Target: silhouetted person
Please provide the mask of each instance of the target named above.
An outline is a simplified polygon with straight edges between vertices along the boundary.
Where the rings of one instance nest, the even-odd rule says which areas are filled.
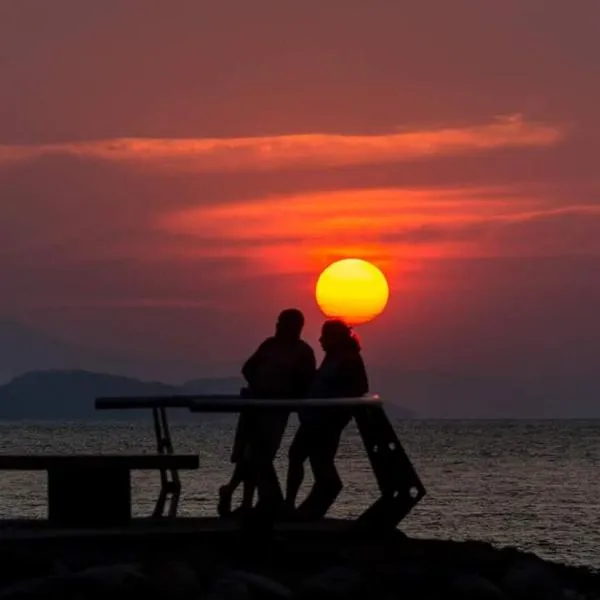
[[[350,411],[331,408],[300,411],[300,426],[290,447],[286,497],[286,502],[289,512],[294,510],[298,491],[304,478],[304,463],[309,458],[314,476],[314,485],[309,495],[297,511],[297,516],[305,518],[318,518],[323,516],[340,492],[343,486],[335,465],[335,459],[342,432],[351,419]],[[367,393],[369,388],[367,376],[358,339],[349,327],[342,320],[329,320],[323,325],[320,340],[325,356],[316,374],[310,394],[314,398],[329,398],[358,397]]]
[[[279,315],[274,336],[265,340],[243,366],[242,373],[248,384],[242,395],[261,399],[288,398],[302,398],[308,395],[316,369],[316,360],[312,348],[300,338],[305,321],[302,312],[296,309],[286,309]],[[232,495],[237,487],[243,482],[244,488],[241,510],[246,511],[252,508],[254,492],[258,484],[259,496],[264,492],[273,492],[279,489],[274,470],[264,463],[269,460],[271,465],[280,446],[289,415],[281,412],[258,414],[242,413],[239,418],[231,460],[236,466],[230,482],[220,488],[219,512],[224,515],[230,511]],[[260,482],[261,476],[263,480],[262,492]]]

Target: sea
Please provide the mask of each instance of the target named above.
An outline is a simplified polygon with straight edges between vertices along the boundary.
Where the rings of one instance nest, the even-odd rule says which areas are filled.
[[[487,421],[435,420],[406,420],[394,422],[396,430],[428,493],[399,526],[411,537],[487,541],[499,547],[516,547],[551,560],[598,568],[600,564],[600,420]],[[149,416],[129,421],[67,422],[0,422],[0,453],[151,453],[155,451],[152,423]],[[200,470],[181,472],[183,489],[180,510],[182,516],[215,515],[218,488],[229,478],[232,466],[229,460],[236,420],[232,415],[187,416],[170,421],[175,452],[200,454]],[[337,462],[345,487],[330,515],[355,518],[377,497],[377,486],[357,430],[351,424],[343,436]],[[2,472],[0,491],[0,515],[4,518],[44,518],[46,514],[46,475],[42,472]],[[154,472],[135,472],[133,478],[134,514],[141,516],[150,514],[158,492],[158,474]],[[276,466],[283,481],[287,448],[296,425],[292,419]]]

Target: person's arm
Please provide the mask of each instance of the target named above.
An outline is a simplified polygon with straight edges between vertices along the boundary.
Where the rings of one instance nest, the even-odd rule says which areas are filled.
[[[307,397],[315,377],[317,367],[316,362],[316,358],[313,350],[307,345],[300,358],[297,375],[297,387],[296,392],[298,397]]]
[[[348,358],[345,367],[346,373],[344,379],[346,391],[345,395],[349,397],[359,397],[369,392],[369,384],[365,366],[361,355],[359,353]]]
[[[256,377],[258,369],[262,360],[265,349],[268,343],[266,339],[246,361],[242,367],[241,373],[246,380],[251,390],[256,384]]]

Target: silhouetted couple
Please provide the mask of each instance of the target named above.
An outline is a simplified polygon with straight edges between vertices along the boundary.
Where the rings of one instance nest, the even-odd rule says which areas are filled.
[[[220,489],[219,514],[230,513],[232,494],[242,482],[244,489],[240,511],[245,512],[252,510],[254,493],[258,489],[259,500],[255,510],[264,510],[270,513],[282,509],[286,515],[309,519],[322,517],[342,489],[342,483],[334,463],[342,432],[351,419],[351,413],[338,409],[306,409],[299,412],[300,425],[290,448],[285,500],[281,495],[273,464],[287,425],[289,414],[281,411],[240,414],[231,461],[236,465],[231,481]],[[298,309],[287,309],[279,315],[274,336],[265,340],[243,366],[242,373],[249,386],[242,391],[244,396],[265,399],[284,399],[358,397],[368,393],[368,381],[357,338],[342,320],[328,320],[323,325],[320,340],[325,356],[317,370],[313,349],[301,339],[304,322],[303,314]],[[314,477],[314,486],[306,499],[296,511],[296,498],[304,477],[304,463],[309,460]]]

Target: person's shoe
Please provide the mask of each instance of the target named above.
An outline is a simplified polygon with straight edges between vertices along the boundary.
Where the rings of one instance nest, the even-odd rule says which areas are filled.
[[[249,514],[249,518],[257,522],[266,523],[273,523],[282,519],[285,510],[283,502],[259,500],[258,502]]]
[[[288,503],[284,503],[281,507],[280,512],[280,520],[286,522],[292,522],[298,520],[296,507],[292,504]]]
[[[224,485],[219,488],[219,500],[217,508],[218,513],[220,517],[224,517],[231,514],[231,509],[232,495],[228,485]]]

